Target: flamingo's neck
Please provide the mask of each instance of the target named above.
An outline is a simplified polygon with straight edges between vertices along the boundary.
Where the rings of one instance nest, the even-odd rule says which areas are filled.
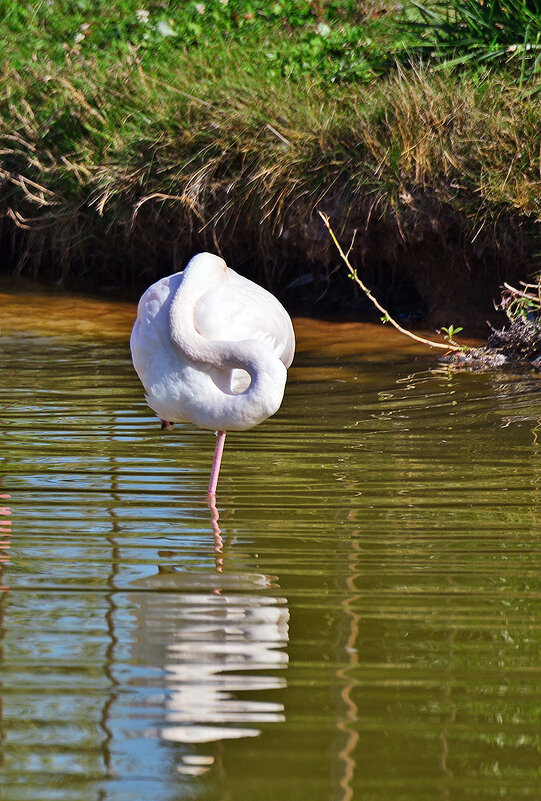
[[[208,391],[212,396],[209,401],[215,415],[221,417],[220,429],[244,430],[256,425],[277,411],[282,401],[287,373],[284,363],[262,342],[255,339],[236,341],[209,339],[201,335],[195,326],[194,315],[197,303],[204,294],[216,285],[227,281],[227,274],[222,260],[212,256],[216,262],[208,260],[201,271],[196,264],[189,263],[171,302],[169,316],[170,338],[176,349],[196,367],[205,373],[205,365],[229,373],[236,368],[246,371],[250,377],[250,384],[244,392],[237,394],[225,392],[209,379]],[[201,418],[196,423],[205,427],[211,427]]]

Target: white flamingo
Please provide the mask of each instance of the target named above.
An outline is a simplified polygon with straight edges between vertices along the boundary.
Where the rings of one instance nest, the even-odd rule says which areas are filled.
[[[137,316],[131,335],[130,344],[134,366],[145,390],[147,403],[161,419],[163,427],[175,422],[190,422],[200,427],[217,431],[217,440],[208,493],[211,497],[215,495],[225,438],[227,430],[247,430],[274,414],[281,405],[289,366],[293,358],[295,345],[293,326],[286,310],[271,293],[227,267],[223,259],[210,253],[200,253],[192,258],[184,270],[159,280],[148,288],[139,301]]]

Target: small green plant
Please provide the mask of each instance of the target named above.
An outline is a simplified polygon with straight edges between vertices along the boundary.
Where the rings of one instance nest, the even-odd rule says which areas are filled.
[[[441,330],[445,339],[450,343],[454,343],[454,339],[456,334],[460,333],[464,328],[460,326],[455,326],[452,324],[447,327],[442,327]]]

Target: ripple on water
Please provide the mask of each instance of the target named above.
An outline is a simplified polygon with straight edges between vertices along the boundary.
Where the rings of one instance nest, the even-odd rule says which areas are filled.
[[[538,428],[541,412],[538,377],[459,374],[439,367],[416,350],[389,354],[384,332],[370,340],[372,329],[336,328],[336,342],[328,324],[300,325],[300,351],[281,412],[257,430],[228,436],[216,510],[207,507],[205,495],[214,436],[186,425],[162,433],[145,405],[126,350],[128,309],[120,309],[118,341],[112,310],[101,304],[110,329],[103,339],[88,322],[76,338],[51,333],[5,335],[2,352],[0,494],[0,553],[0,617],[0,729],[3,743],[2,786],[6,801],[87,800],[267,798],[398,800],[536,798],[538,793],[541,560],[538,514]]]

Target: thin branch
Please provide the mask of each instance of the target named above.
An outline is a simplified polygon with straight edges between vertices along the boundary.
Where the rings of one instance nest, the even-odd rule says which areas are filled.
[[[404,328],[396,321],[392,318],[388,312],[379,302],[359,277],[356,270],[352,266],[349,260],[350,247],[346,255],[343,250],[335,235],[330,223],[328,215],[323,212],[319,211],[319,214],[330,233],[331,237],[348,269],[353,278],[376,308],[384,315],[384,320],[389,323],[400,332],[414,340],[430,346],[447,350],[459,351],[465,348],[452,341],[444,343],[436,342],[417,335]]]
[[[266,127],[268,129],[284,143],[289,146],[291,146],[291,142],[269,123],[268,124],[267,122]]]
[[[514,296],[532,300],[534,301],[538,301],[538,295],[534,295],[517,289],[508,284],[509,283],[504,282],[503,286]],[[527,286],[534,286],[532,285],[524,285]]]

